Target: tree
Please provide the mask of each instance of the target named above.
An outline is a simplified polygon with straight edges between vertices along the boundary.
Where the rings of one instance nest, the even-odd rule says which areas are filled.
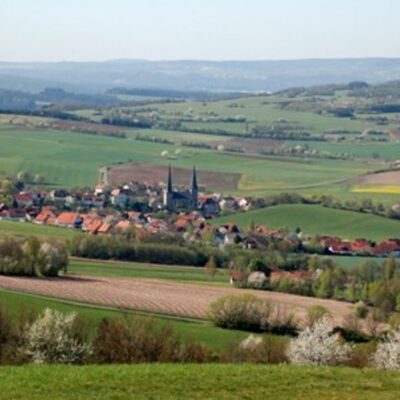
[[[384,272],[385,280],[388,281],[394,278],[395,276],[396,271],[396,267],[397,267],[395,258],[392,256],[386,259],[384,263]]]
[[[30,236],[23,246],[23,250],[29,267],[31,271],[31,275],[34,276],[38,274],[38,270],[41,264],[44,260],[43,254],[41,251],[41,243],[39,239],[34,236]]]
[[[45,179],[42,175],[36,174],[33,179],[33,182],[37,185],[43,185],[45,183]]]
[[[205,268],[206,272],[209,277],[214,278],[215,275],[217,271],[217,267],[214,256],[210,256],[205,266]]]
[[[311,327],[308,327],[300,333],[298,337],[290,341],[287,351],[287,355],[290,363],[297,365],[332,366],[338,365],[347,360],[351,349],[350,345],[343,344],[338,334],[333,334],[333,327],[331,322],[328,318],[323,317]]]
[[[77,326],[77,313],[64,314],[55,310],[45,309],[37,318],[24,332],[24,341],[23,352],[35,363],[40,364],[47,363],[70,364],[82,364],[87,360],[93,350],[80,334],[81,330]]]
[[[32,182],[32,175],[27,171],[19,171],[17,175],[17,180],[24,183],[28,183]]]
[[[400,370],[400,329],[398,328],[387,334],[383,341],[379,343],[373,357],[375,367],[379,369],[390,370]]]

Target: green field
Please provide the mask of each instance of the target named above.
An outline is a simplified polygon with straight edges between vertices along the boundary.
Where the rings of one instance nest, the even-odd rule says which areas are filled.
[[[229,400],[233,399],[316,400],[397,400],[400,390],[400,373],[381,372],[370,370],[360,370],[344,368],[320,368],[281,366],[233,365],[195,365],[146,364],[133,366],[85,366],[81,367],[61,366],[40,366],[0,367],[0,400],[95,400],[156,399],[170,400],[175,399],[208,399]]]
[[[0,304],[4,305],[9,312],[16,313],[25,310],[30,310],[36,313],[46,308],[56,309],[63,312],[70,312],[75,311],[90,322],[94,330],[98,322],[103,318],[120,316],[126,314],[146,317],[150,317],[158,324],[167,324],[173,328],[180,336],[196,340],[216,349],[221,349],[227,346],[231,343],[243,340],[249,334],[241,331],[227,330],[217,328],[204,321],[140,313],[121,310],[98,306],[94,306],[76,302],[71,302],[40,296],[0,290]]]
[[[84,275],[137,278],[156,279],[171,280],[181,282],[216,284],[228,284],[229,280],[227,270],[219,270],[213,278],[207,276],[204,268],[200,267],[172,266],[157,265],[141,263],[112,262],[94,260],[74,259],[70,261],[68,269],[69,273]]]
[[[353,198],[358,195],[350,193],[344,184],[347,180],[378,169],[379,165],[350,161],[314,160],[307,162],[300,160],[281,160],[274,158],[257,158],[240,155],[228,155],[205,149],[182,148],[171,145],[68,132],[29,130],[22,131],[14,130],[0,130],[0,139],[2,144],[0,150],[0,175],[15,175],[18,171],[25,170],[44,176],[48,185],[59,186],[92,186],[97,182],[99,166],[132,161],[166,166],[170,163],[177,167],[190,168],[195,164],[199,170],[212,171],[224,173],[238,173],[242,176],[236,193],[260,195],[285,191],[299,191],[303,193],[327,193],[345,194]],[[172,156],[178,148],[182,151],[173,160],[161,157],[161,151],[168,150]],[[199,182],[206,187],[208,182]]]
[[[332,235],[350,239],[358,238],[362,237],[373,240],[381,240],[393,237],[398,237],[400,233],[400,222],[375,215],[334,209],[325,208],[318,205],[281,205],[262,209],[256,210],[245,213],[240,213],[216,219],[213,223],[218,224],[232,222],[244,227],[249,226],[253,221],[257,224],[263,224],[274,229],[285,228],[293,230],[299,227],[305,234],[316,235]]]
[[[49,226],[39,225],[31,223],[26,223],[7,221],[0,221],[0,237],[2,236],[9,235],[17,237],[35,236],[44,237],[51,237],[59,239],[71,239],[76,233],[76,231],[69,229]]]

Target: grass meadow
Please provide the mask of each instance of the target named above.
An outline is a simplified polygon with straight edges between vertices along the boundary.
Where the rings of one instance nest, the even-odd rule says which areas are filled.
[[[231,215],[217,219],[213,222],[217,224],[232,222],[244,227],[249,226],[253,222],[259,224],[263,224],[274,229],[285,228],[292,230],[299,228],[306,234],[313,235],[331,235],[349,239],[364,237],[368,239],[378,241],[393,237],[398,237],[400,232],[400,222],[375,215],[342,210],[325,208],[318,205],[282,205]]]
[[[298,367],[282,365],[277,366],[208,364],[200,365],[142,364],[144,365],[86,366],[81,367],[63,366],[40,366],[0,367],[0,400],[11,400],[74,400],[78,399],[93,400],[154,399],[210,399],[226,400],[239,399],[310,400],[396,400],[400,389],[400,377],[399,373],[343,368],[326,368]]]

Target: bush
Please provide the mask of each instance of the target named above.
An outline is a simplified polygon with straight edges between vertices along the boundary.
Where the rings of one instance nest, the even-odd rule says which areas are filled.
[[[375,367],[379,369],[390,370],[400,370],[400,329],[397,328],[386,335],[382,342],[377,345],[377,349],[373,356],[373,360]]]
[[[64,314],[54,310],[45,309],[31,325],[27,327],[24,336],[24,342],[22,350],[32,362],[39,364],[47,363],[66,364],[81,364],[87,361],[92,351],[91,346],[85,341],[80,328],[77,323],[77,313]]]
[[[307,326],[311,327],[313,326],[319,321],[323,318],[331,317],[330,316],[330,314],[328,310],[324,307],[320,305],[314,305],[310,307],[309,307],[307,311],[307,318],[306,322]]]
[[[229,348],[224,358],[224,362],[244,363],[244,362],[248,363],[277,364],[287,362],[286,353],[286,346],[287,342],[286,339],[270,335],[257,336],[251,335],[237,345],[234,345]]]
[[[226,296],[219,299],[212,303],[209,309],[209,316],[216,326],[231,329],[239,329],[257,332],[262,331],[268,325],[268,321],[271,311],[271,307],[266,301],[251,295],[245,294],[244,295],[234,296]]]
[[[291,364],[302,365],[329,366],[339,365],[348,359],[351,348],[348,344],[342,344],[340,337],[336,334],[332,334],[333,327],[329,319],[324,317],[317,322],[314,326],[307,328],[300,333],[298,337],[290,341],[287,351],[287,356]]]

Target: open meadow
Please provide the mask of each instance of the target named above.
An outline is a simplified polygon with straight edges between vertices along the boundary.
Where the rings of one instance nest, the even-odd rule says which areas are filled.
[[[249,227],[252,222],[259,224],[263,224],[273,229],[286,228],[292,230],[300,228],[305,235],[327,235],[338,236],[344,239],[353,239],[363,237],[377,241],[399,236],[400,230],[400,222],[398,221],[370,214],[366,214],[344,210],[325,208],[319,205],[301,205],[280,205],[238,214],[230,215],[216,219],[213,223],[218,224],[222,224],[230,222],[235,223],[243,227]]]
[[[161,399],[169,400],[176,399],[216,399],[220,400],[247,399],[305,400],[396,400],[400,389],[400,378],[398,373],[344,368],[327,368],[282,366],[233,365],[199,365],[146,364],[131,366],[85,366],[81,367],[61,366],[42,366],[0,367],[0,399],[61,400],[86,399],[84,400]]]

